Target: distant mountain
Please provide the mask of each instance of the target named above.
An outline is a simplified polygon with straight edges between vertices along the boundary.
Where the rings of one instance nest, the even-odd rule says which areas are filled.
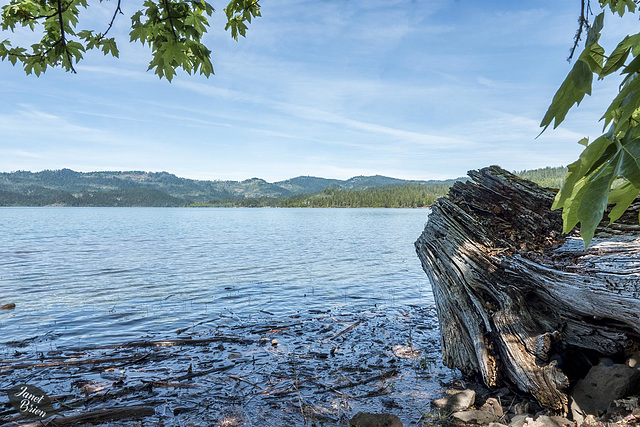
[[[271,183],[259,178],[253,178],[242,181],[211,181],[187,179],[165,172],[124,171],[78,172],[68,169],[35,172],[21,171],[0,174],[0,205],[16,205],[39,206],[54,205],[77,206],[179,206],[184,204],[203,203],[214,201],[226,201],[238,199],[275,198],[316,194],[328,188],[350,190],[356,190],[394,185],[436,183],[444,183],[444,181],[412,181],[380,176],[358,176],[346,180],[328,179],[316,177],[302,176],[279,182]]]
[[[464,178],[436,181],[405,180],[378,175],[370,176],[358,176],[343,180],[304,176],[271,183],[259,178],[253,178],[242,181],[211,181],[187,179],[165,172],[124,171],[79,173],[69,169],[36,172],[20,171],[0,174],[0,206],[46,206],[51,205],[74,206],[168,206],[195,205],[254,206],[397,206],[423,206],[435,197],[446,194],[449,185]],[[560,187],[567,169],[562,167],[549,168],[516,172],[520,176],[550,187]]]
[[[140,206],[161,207],[178,206],[184,203],[181,199],[173,197],[159,190],[148,188],[127,188],[118,190],[90,191],[79,193],[74,193],[42,187],[30,187],[27,192],[22,193],[0,190],[0,206],[99,206],[104,207],[115,206]]]
[[[344,181],[335,179],[330,179],[308,176],[301,176],[283,181],[275,182],[274,184],[289,191],[291,195],[306,194],[314,194],[322,191],[327,188],[334,187],[340,187]]]

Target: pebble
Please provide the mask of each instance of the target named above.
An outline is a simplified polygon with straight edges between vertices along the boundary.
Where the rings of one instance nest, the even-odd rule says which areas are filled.
[[[360,412],[349,421],[350,426],[365,427],[403,427],[403,423],[401,421],[396,415],[385,413],[381,414],[377,414]]]
[[[455,412],[452,416],[458,420],[467,423],[473,423],[483,425],[487,425],[490,423],[497,421],[498,417],[492,413],[480,410],[472,410],[466,411]]]
[[[431,403],[438,408],[449,411],[456,412],[466,410],[474,404],[476,396],[475,390],[449,390],[450,395],[440,399],[435,400]]]

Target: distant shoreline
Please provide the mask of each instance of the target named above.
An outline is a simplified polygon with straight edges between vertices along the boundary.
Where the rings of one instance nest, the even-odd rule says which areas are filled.
[[[83,173],[65,169],[56,171],[0,173],[0,206],[38,207],[43,206],[62,207],[260,207],[301,208],[395,208],[410,209],[431,207],[437,198],[447,195],[454,184],[464,182],[466,177],[442,181],[409,181],[377,175],[353,177],[347,180],[340,180],[303,176],[280,182],[270,183],[258,178],[241,181],[200,181],[181,178],[165,172],[155,173],[137,171],[131,172],[93,172]],[[557,167],[517,172],[519,176],[547,187],[561,187],[567,168]]]
[[[191,205],[179,206],[82,206],[52,205],[40,206],[34,205],[0,205],[0,208],[82,208],[80,209],[89,208],[169,208],[173,209],[178,208],[200,208],[207,209],[211,208],[226,209],[431,209],[431,206],[415,207],[380,207],[374,206],[352,207],[321,207],[307,206],[305,207],[291,206],[282,207],[278,206],[195,206]]]

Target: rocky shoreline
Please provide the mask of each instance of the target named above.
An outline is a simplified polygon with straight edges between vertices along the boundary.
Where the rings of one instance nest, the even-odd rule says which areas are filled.
[[[19,383],[37,387],[47,394],[59,414],[45,419],[46,425],[203,426],[345,426],[359,413],[391,413],[405,425],[428,426],[441,424],[447,420],[439,411],[430,409],[430,401],[440,397],[459,380],[459,374],[442,366],[435,307],[395,307],[356,311],[338,310],[322,312],[310,310],[288,317],[266,315],[251,320],[241,319],[231,313],[211,322],[174,332],[172,336],[98,347],[58,348],[49,344],[45,335],[22,342],[3,343],[0,347],[0,392],[4,393]],[[0,401],[0,425],[17,426],[42,425],[19,415],[3,397]]]
[[[98,347],[56,349],[45,352],[34,352],[32,347],[47,336],[20,342],[8,342],[0,346],[0,391],[5,392],[18,384],[31,384],[45,391],[59,414],[44,420],[49,426],[68,425],[260,426],[345,426],[372,427],[488,425],[492,427],[625,426],[640,425],[639,391],[640,383],[640,353],[622,360],[602,359],[573,388],[572,412],[567,418],[558,416],[540,406],[531,396],[514,392],[505,387],[491,390],[442,366],[435,307],[404,307],[392,309],[374,309],[355,312],[310,312],[282,318],[272,316],[246,321],[230,315],[209,324],[178,331],[171,337]],[[41,426],[43,422],[30,420],[18,414],[9,403],[0,400],[0,426]]]
[[[640,370],[636,364],[637,355],[628,358],[625,364],[616,364],[610,359],[602,360],[600,364],[593,367],[585,378],[581,380],[575,385],[571,398],[572,402],[570,418],[559,416],[541,406],[530,396],[515,394],[507,388],[489,390],[477,383],[470,384],[464,389],[449,389],[445,397],[433,401],[432,406],[445,412],[451,424],[460,426],[473,425],[485,425],[493,427],[555,427],[574,426],[597,427],[630,426],[640,425]]]

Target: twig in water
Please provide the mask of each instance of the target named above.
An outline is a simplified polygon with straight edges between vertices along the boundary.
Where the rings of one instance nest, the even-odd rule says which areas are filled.
[[[330,339],[332,340],[342,335],[356,327],[361,323],[362,323],[362,320],[358,320],[358,321],[351,325],[345,328],[341,331],[333,335]]]
[[[259,386],[255,383],[247,380],[241,377],[240,377],[233,375],[228,375],[229,378],[242,382],[246,383],[253,386],[254,387],[258,388]]]
[[[306,425],[306,418],[302,404],[302,401],[300,392],[298,386],[298,375],[296,367],[295,360],[293,362],[293,367],[295,378],[293,385],[297,393],[298,401],[300,410],[303,420],[303,421]]]

